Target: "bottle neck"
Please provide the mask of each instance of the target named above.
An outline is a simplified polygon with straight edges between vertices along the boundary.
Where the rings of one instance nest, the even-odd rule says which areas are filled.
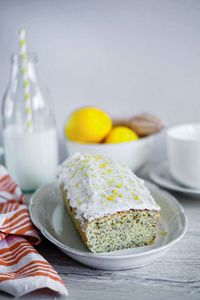
[[[12,64],[10,76],[10,80],[12,81],[16,80],[18,76],[22,76],[22,70],[23,66],[21,62],[20,63],[17,61],[13,61]],[[28,59],[26,67],[27,66],[28,77],[34,82],[38,81],[37,80],[37,76],[36,75],[34,62]]]

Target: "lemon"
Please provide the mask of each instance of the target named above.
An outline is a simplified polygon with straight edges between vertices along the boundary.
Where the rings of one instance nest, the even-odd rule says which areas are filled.
[[[105,141],[105,143],[118,143],[131,141],[138,140],[139,138],[137,134],[132,130],[127,127],[123,126],[116,126],[118,127],[114,127],[106,138]]]
[[[86,143],[96,143],[100,142],[107,136],[110,131],[112,127],[112,122],[110,117],[103,111],[97,108],[93,107],[84,107],[74,111],[70,116],[66,124],[65,128],[65,132],[66,136],[69,140]]]

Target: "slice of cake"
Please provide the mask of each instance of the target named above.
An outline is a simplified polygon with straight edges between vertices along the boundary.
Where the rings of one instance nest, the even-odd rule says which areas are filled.
[[[91,252],[106,252],[152,244],[156,237],[156,226],[160,216],[160,208],[156,203],[142,180],[137,177],[126,165],[101,156],[76,154],[68,159],[61,165],[58,178],[67,210],[83,240]]]

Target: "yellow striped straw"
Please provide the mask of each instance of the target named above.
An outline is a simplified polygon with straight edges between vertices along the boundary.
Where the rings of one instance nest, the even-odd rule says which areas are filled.
[[[20,48],[20,53],[22,62],[22,66],[23,86],[25,102],[25,105],[26,121],[27,128],[31,133],[33,129],[32,110],[31,107],[31,103],[30,86],[28,76],[28,66],[27,51],[26,38],[26,34],[25,29],[21,28],[19,32]]]

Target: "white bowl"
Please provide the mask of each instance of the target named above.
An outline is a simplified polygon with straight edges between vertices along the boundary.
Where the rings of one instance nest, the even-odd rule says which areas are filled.
[[[82,154],[98,154],[126,163],[131,170],[136,171],[146,163],[147,163],[152,153],[154,144],[155,134],[147,137],[142,138],[136,141],[126,142],[114,144],[85,144],[74,142],[67,140],[66,142],[67,152],[69,156],[73,155],[73,154],[78,152]]]

